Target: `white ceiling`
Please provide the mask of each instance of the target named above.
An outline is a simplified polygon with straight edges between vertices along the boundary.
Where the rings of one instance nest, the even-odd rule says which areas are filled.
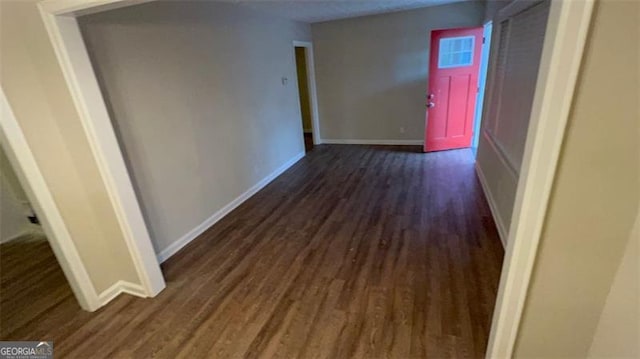
[[[298,21],[311,23],[355,17],[427,7],[463,1],[466,0],[387,0],[385,1],[375,0],[263,0],[229,0],[232,2],[260,11]]]

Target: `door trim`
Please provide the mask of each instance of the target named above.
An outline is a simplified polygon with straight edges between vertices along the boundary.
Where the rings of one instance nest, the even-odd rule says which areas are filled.
[[[43,0],[37,5],[69,89],[101,177],[104,183],[142,287],[136,294],[151,297],[159,293],[166,285],[150,239],[117,139],[77,21],[77,16],[148,2],[150,0],[99,0],[95,1],[77,0]],[[121,287],[119,292],[125,292],[127,288]]]
[[[504,261],[491,329],[486,358],[512,358],[535,259],[565,131],[592,13],[594,0],[579,1],[551,1],[551,4],[525,148]],[[533,4],[525,0],[516,0],[498,13],[493,25],[499,24],[501,19],[521,11]],[[498,48],[498,44],[494,44],[493,49]]]
[[[315,71],[313,48],[313,43],[308,41],[293,41],[294,55],[295,53],[295,47],[301,47],[305,48],[305,58],[309,98],[311,110],[312,130],[314,145],[323,143],[320,134],[320,122],[317,98]]]

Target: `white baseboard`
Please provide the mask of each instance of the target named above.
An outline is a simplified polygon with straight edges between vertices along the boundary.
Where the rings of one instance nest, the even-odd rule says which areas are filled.
[[[30,224],[26,226],[28,228],[23,229],[23,230],[16,234],[14,234],[3,239],[0,239],[0,244],[2,244],[10,242],[21,238],[25,236],[35,236],[40,235],[44,236],[45,235],[42,229],[39,225],[31,224]]]
[[[475,168],[484,193],[490,208],[491,213],[497,228],[499,236],[504,248],[506,248],[506,243],[508,232],[502,218],[499,215],[495,201],[489,189],[487,181],[481,168],[476,161]]]
[[[100,306],[104,306],[119,295],[125,293],[144,298],[147,297],[146,291],[142,285],[120,280],[104,291],[98,295]]]
[[[174,242],[168,247],[162,250],[157,256],[159,262],[162,263],[176,253],[186,245],[205,231],[237,207],[255,194],[305,156],[305,152],[301,152],[288,161],[236,198],[215,213],[193,229]]]
[[[322,144],[346,144],[369,145],[421,145],[425,144],[423,140],[379,140],[357,139],[322,139]]]
[[[0,244],[3,244],[8,243],[25,236],[31,234],[31,232],[27,230],[28,231],[22,231],[16,234],[14,234],[5,238],[0,238]]]

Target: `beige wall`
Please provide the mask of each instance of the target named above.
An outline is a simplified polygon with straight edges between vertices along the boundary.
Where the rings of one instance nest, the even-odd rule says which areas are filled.
[[[61,71],[34,0],[2,0],[0,4],[0,83],[29,144],[93,283],[97,291],[101,292],[120,280],[140,283],[106,192],[90,150]]]
[[[308,88],[308,82],[306,58],[306,50],[302,47],[296,47],[295,50],[298,85],[302,118],[303,128],[306,132],[311,132],[312,128],[311,113],[310,100]]]
[[[615,276],[611,289],[607,297],[604,308],[600,317],[596,331],[589,353],[590,358],[616,357],[621,358],[640,358],[640,214],[636,219],[634,230],[624,252],[624,256]]]
[[[160,253],[268,175],[303,151],[302,127],[296,79],[295,55],[292,40],[310,41],[309,25],[268,16],[231,4],[208,2],[151,2],[151,3],[88,16],[81,19],[82,30],[116,127],[148,224],[156,252]],[[289,78],[285,86],[282,77]]]
[[[425,100],[427,85],[430,31],[434,29],[481,26],[484,15],[484,2],[474,1],[394,13],[312,24],[321,134],[322,139],[395,140],[423,140],[425,123]]]
[[[34,232],[39,230],[39,226],[31,224],[27,218],[31,213],[29,202],[25,193],[21,186],[17,177],[1,146],[0,148],[0,243],[9,241],[18,237],[21,235]]]
[[[599,1],[596,5],[591,31],[589,36],[551,198],[515,349],[515,357],[587,357],[598,325],[614,314],[608,311],[602,315],[607,300],[616,300],[608,295],[613,282],[615,291],[619,290],[614,281],[626,251],[633,250],[634,246],[629,244],[630,239],[638,235],[631,232],[640,207],[640,127],[638,101],[640,94],[639,46],[640,2]],[[610,336],[620,336],[620,340],[638,340],[624,330],[625,323],[617,323]],[[616,354],[624,348],[602,347],[597,343],[592,352]],[[638,286],[638,267],[630,279],[623,274],[621,280],[628,280]],[[625,311],[630,320],[637,319],[637,301],[635,310]],[[628,348],[635,344],[626,342],[623,347]],[[637,263],[637,253],[631,254]]]

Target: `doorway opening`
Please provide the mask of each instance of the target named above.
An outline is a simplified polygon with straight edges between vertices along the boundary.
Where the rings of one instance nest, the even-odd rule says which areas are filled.
[[[426,118],[424,151],[427,152],[466,148],[471,148],[474,154],[477,147],[484,94],[484,86],[488,65],[491,22],[482,27],[435,30],[431,31],[428,92],[426,98],[426,105],[427,111]]]
[[[294,46],[297,76],[299,100],[304,141],[305,153],[310,151],[314,148],[313,127],[309,86],[309,82],[307,58],[307,48],[300,46]]]
[[[2,147],[0,147],[0,294],[0,340],[20,339],[19,332],[25,325],[41,316],[52,308],[61,304],[77,306],[72,290],[42,228],[24,188]]]
[[[510,239],[505,261],[507,266],[502,276],[487,357],[511,357],[521,313],[535,257],[539,231],[541,230],[562,141],[564,131],[586,37],[589,27],[593,1],[580,2],[553,2],[549,30],[549,37],[545,42],[542,62],[545,66],[535,92],[536,98],[531,115],[531,130],[527,136],[528,149],[524,154],[522,165],[524,177],[519,181]],[[132,4],[116,0],[104,0],[101,4],[79,5],[60,5],[59,2],[40,3],[40,7],[70,88],[82,96],[73,97],[81,110],[84,123],[103,124],[95,129],[89,125],[90,141],[102,140],[96,146],[96,152],[101,155],[115,153],[116,142],[105,137],[110,136],[108,118],[104,113],[104,101],[97,95],[95,76],[91,71],[79,71],[79,69],[91,69],[87,65],[85,47],[64,45],[77,45],[77,39],[82,39],[77,29],[77,23],[72,17],[62,16],[99,6],[127,6]],[[124,167],[112,161],[112,155],[103,167],[107,170],[115,172]],[[130,193],[117,186],[115,198],[135,199]],[[511,9],[521,9],[527,1],[515,1],[510,4]],[[141,244],[139,240],[131,243],[135,250]],[[153,263],[146,261],[145,274]],[[496,32],[504,24],[497,21]],[[108,180],[119,177],[108,173]],[[314,136],[317,136],[318,126],[314,126]],[[318,121],[316,110],[314,121]],[[44,211],[48,216],[52,211]]]

